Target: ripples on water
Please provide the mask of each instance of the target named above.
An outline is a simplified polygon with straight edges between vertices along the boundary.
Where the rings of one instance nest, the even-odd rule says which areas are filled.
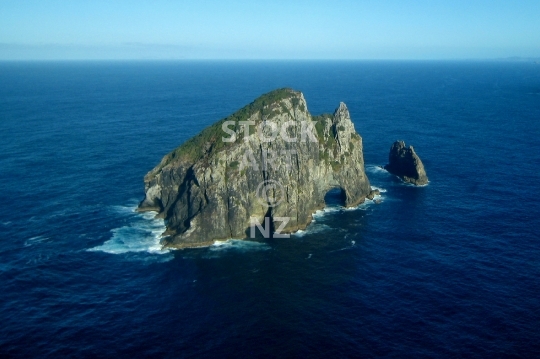
[[[540,355],[538,237],[539,204],[532,194],[539,193],[540,105],[531,90],[540,86],[538,67],[508,63],[375,63],[230,63],[5,63],[0,65],[0,131],[5,135],[0,143],[0,189],[2,194],[0,264],[0,354],[43,357],[70,356],[289,356],[492,357],[512,355],[531,357]],[[208,248],[174,251],[161,249],[158,242],[165,225],[151,214],[133,212],[143,193],[142,177],[170,150],[205,127],[253,100],[257,95],[287,85],[303,91],[312,113],[330,112],[342,101],[347,103],[357,130],[363,135],[366,169],[372,185],[381,190],[380,203],[369,202],[351,210],[344,210],[330,193],[327,208],[314,214],[314,223],[285,240],[219,242]],[[413,144],[425,164],[431,183],[423,188],[410,187],[377,166],[385,163],[389,147],[396,138]]]

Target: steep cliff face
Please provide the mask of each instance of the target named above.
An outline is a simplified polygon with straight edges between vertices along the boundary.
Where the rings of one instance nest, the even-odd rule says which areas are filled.
[[[428,183],[428,179],[422,162],[414,150],[413,146],[406,147],[404,141],[395,141],[391,147],[389,154],[389,163],[384,167],[387,171],[400,177],[406,182],[416,185],[424,185]]]
[[[282,233],[289,233],[306,227],[311,221],[311,214],[324,206],[324,196],[331,189],[337,187],[342,189],[345,206],[356,206],[370,194],[370,185],[364,170],[362,139],[355,130],[346,106],[342,102],[333,115],[311,116],[302,93],[287,89],[280,89],[262,96],[236,113],[206,129],[163,158],[160,164],[144,177],[146,197],[139,205],[139,211],[153,210],[166,220],[165,245],[178,248],[210,245],[216,240],[250,237],[253,222],[264,224],[267,217],[272,230],[280,227]]]

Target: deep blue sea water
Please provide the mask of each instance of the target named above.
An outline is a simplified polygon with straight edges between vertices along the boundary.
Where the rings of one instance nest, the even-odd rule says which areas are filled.
[[[540,200],[540,64],[521,62],[77,62],[26,63],[0,63],[0,344],[0,355],[19,357],[234,357],[398,357],[484,358],[540,356]],[[133,211],[143,194],[143,176],[159,162],[162,156],[207,126],[244,106],[260,95],[281,86],[303,91],[312,115],[335,110],[341,100],[347,104],[357,130],[363,137],[366,169],[373,186],[383,189],[381,204],[368,203],[355,210],[341,210],[330,195],[327,208],[308,229],[289,238],[254,242],[230,241],[202,249],[161,251],[158,242],[164,223]],[[425,187],[409,187],[376,166],[385,164],[391,143],[400,138],[413,145],[424,162],[431,183]]]

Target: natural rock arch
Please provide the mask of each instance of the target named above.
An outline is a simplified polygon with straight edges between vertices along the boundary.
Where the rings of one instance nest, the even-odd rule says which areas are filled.
[[[253,217],[263,224],[265,216],[290,218],[283,231],[293,232],[306,227],[312,221],[312,213],[325,206],[324,198],[329,189],[337,186],[344,191],[344,206],[349,207],[361,204],[370,193],[370,185],[364,169],[362,139],[355,129],[345,104],[341,103],[333,114],[311,116],[302,93],[288,89],[280,89],[262,96],[241,110],[209,127],[164,157],[160,164],[144,177],[146,197],[139,205],[139,211],[158,210],[158,216],[165,218],[167,227],[165,245],[179,248],[211,245],[216,240],[232,238],[246,238],[246,229],[251,227],[250,222]],[[257,200],[257,187],[268,179],[279,182],[285,194],[285,200],[270,209]],[[267,124],[273,123],[279,128],[286,128],[285,136],[278,136],[275,140],[268,142],[257,133],[240,125],[243,120],[253,124],[253,128],[271,128]],[[269,150],[280,154],[270,167],[261,169],[261,160]],[[242,166],[247,152],[260,164],[255,168]],[[236,125],[228,128],[234,141],[223,142],[226,120]],[[313,120],[312,136],[302,141],[302,135]],[[283,152],[291,154],[290,161],[284,156]],[[282,137],[298,139],[292,142],[287,141]]]

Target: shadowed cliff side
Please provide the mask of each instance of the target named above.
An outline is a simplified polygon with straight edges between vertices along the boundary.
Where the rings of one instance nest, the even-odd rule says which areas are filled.
[[[389,154],[389,163],[384,168],[389,172],[400,177],[406,182],[416,185],[424,185],[428,183],[428,179],[422,162],[414,150],[413,146],[406,147],[404,141],[395,141],[391,147]]]
[[[289,89],[279,89],[262,96],[241,110],[209,127],[164,157],[160,163],[144,177],[146,197],[139,205],[139,211],[156,210],[159,217],[166,219],[165,245],[179,248],[211,245],[215,240],[247,238],[254,219],[263,225],[267,217],[273,230],[281,226],[281,233],[290,233],[306,227],[312,220],[311,214],[324,206],[324,196],[331,188],[339,188],[343,191],[344,205],[348,207],[361,204],[370,193],[370,185],[364,170],[362,139],[355,130],[346,105],[342,102],[334,113],[311,117],[302,93]],[[278,218],[288,218],[286,223]]]

